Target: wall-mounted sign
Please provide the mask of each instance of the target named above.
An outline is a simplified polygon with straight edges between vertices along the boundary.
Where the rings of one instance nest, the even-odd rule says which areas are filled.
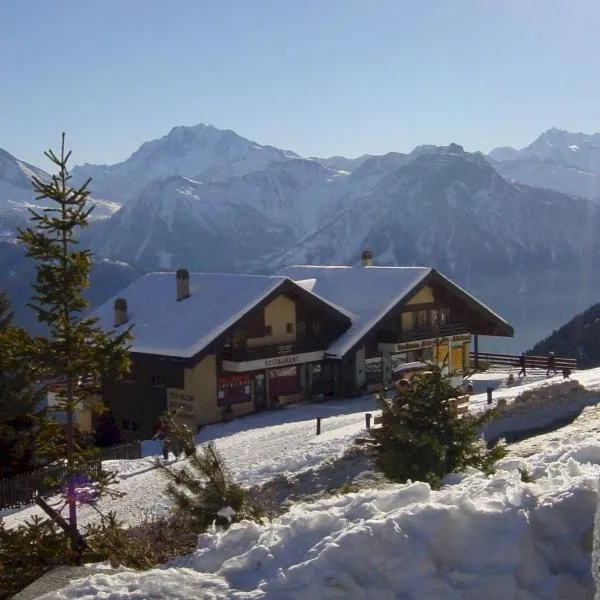
[[[195,397],[191,394],[183,392],[179,390],[171,389],[167,389],[167,408],[170,412],[175,411],[177,417],[184,420],[195,422]]]
[[[245,374],[238,375],[230,375],[219,377],[217,383],[217,404],[220,406],[229,406],[233,404],[248,402],[252,401],[250,376]]]
[[[470,342],[471,340],[471,335],[469,332],[468,334],[455,335],[452,339],[453,342]]]
[[[320,361],[324,358],[325,352],[323,351],[310,352],[283,356],[278,356],[264,359],[241,362],[237,362],[225,360],[222,363],[222,370],[230,372],[248,372],[296,365]]]

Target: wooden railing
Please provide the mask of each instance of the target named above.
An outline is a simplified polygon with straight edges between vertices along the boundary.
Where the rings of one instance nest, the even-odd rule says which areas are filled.
[[[331,340],[321,339],[308,339],[306,340],[298,340],[294,342],[275,344],[263,346],[236,348],[232,347],[223,349],[221,353],[221,359],[236,362],[241,362],[271,358],[321,350],[326,349]]]
[[[386,332],[381,335],[379,341],[385,343],[400,343],[425,339],[432,339],[441,338],[454,335],[466,334],[470,333],[470,328],[468,324],[464,323],[450,323],[442,325],[434,326],[429,325],[396,332]]]
[[[18,508],[34,504],[37,495],[46,498],[59,492],[66,477],[66,467],[61,465],[47,467],[0,480],[0,510],[14,508]],[[119,459],[135,459],[141,457],[141,441],[137,441],[126,444],[99,449],[98,462],[91,463],[88,467],[87,476],[91,479],[96,479],[100,473],[101,461]]]
[[[506,365],[516,367],[520,367],[520,355],[504,354],[497,353],[471,352],[470,355],[471,368],[481,368],[489,364]],[[534,368],[547,369],[548,365],[548,356],[536,356],[526,355],[526,359],[525,364],[526,368]],[[566,369],[575,370],[577,367],[577,360],[572,358],[560,357],[555,357],[554,364],[558,370]]]

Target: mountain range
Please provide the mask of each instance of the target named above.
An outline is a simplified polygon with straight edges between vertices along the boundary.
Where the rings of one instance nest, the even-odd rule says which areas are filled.
[[[101,303],[142,271],[183,267],[208,271],[274,272],[291,263],[357,264],[362,248],[371,248],[379,265],[422,264],[435,266],[491,305],[513,323],[519,334],[512,347],[520,349],[532,344],[558,324],[597,300],[600,286],[591,275],[600,264],[600,134],[586,135],[550,129],[524,149],[497,148],[488,155],[465,152],[461,146],[419,146],[409,153],[322,158],[308,157],[251,141],[233,132],[201,124],[193,127],[176,127],[163,138],[144,143],[129,159],[114,165],[81,165],[71,171],[75,185],[91,177],[95,218],[81,238],[95,253],[103,286],[92,286],[90,300]],[[31,272],[12,242],[16,226],[24,221],[27,207],[36,204],[29,186],[29,176],[48,177],[44,172],[0,150],[0,265],[4,265],[0,286],[8,291],[20,313]]]

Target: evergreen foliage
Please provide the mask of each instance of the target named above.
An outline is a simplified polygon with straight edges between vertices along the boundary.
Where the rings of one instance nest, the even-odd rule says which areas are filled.
[[[64,447],[56,448],[63,444],[59,437],[54,448],[65,458],[68,473],[65,494],[72,539],[77,531],[77,503],[82,496],[77,489],[93,485],[94,499],[115,479],[103,471],[97,482],[86,481],[87,465],[98,459],[96,455],[77,443],[74,413],[79,407],[91,408],[91,400],[98,391],[96,384],[103,374],[117,375],[127,371],[129,330],[117,335],[101,329],[95,320],[85,315],[88,304],[83,293],[88,286],[91,258],[90,251],[78,248],[78,235],[88,224],[88,217],[93,208],[89,203],[88,181],[76,190],[69,185],[70,176],[67,165],[72,152],[65,152],[65,137],[63,133],[60,155],[50,150],[44,153],[58,171],[48,182],[33,176],[32,181],[38,200],[44,201],[45,209],[31,210],[31,227],[19,230],[19,240],[26,248],[27,256],[35,260],[37,274],[33,297],[29,305],[36,312],[38,320],[48,326],[48,337],[38,339],[32,350],[32,358],[45,378],[59,382],[58,407],[66,416]]]
[[[40,391],[36,385],[36,365],[31,359],[34,342],[24,330],[13,325],[10,305],[5,295],[0,292],[0,478],[10,477],[23,472],[31,470],[52,459],[43,452],[46,447],[45,441],[56,435],[56,427],[49,424],[45,417],[45,413],[40,404]]]
[[[428,482],[433,486],[438,486],[442,478],[449,473],[459,472],[468,467],[477,467],[489,473],[495,462],[505,454],[504,446],[496,446],[488,451],[480,439],[479,432],[484,423],[490,418],[490,412],[476,418],[470,415],[458,415],[453,399],[461,395],[461,390],[453,386],[438,365],[430,365],[429,372],[414,376],[410,387],[397,392],[392,399],[379,398],[382,411],[382,426],[371,430],[371,435],[376,443],[374,450],[376,465],[391,480],[401,482],[416,480]]]
[[[71,563],[71,552],[68,540],[55,524],[48,520],[34,516],[31,520],[12,529],[7,529],[0,518],[0,598],[8,598],[23,589],[45,573],[50,568],[56,565]]]
[[[578,314],[557,330],[553,331],[551,335],[537,343],[528,353],[532,355],[547,356],[550,351],[554,352],[557,356],[577,359],[577,365],[581,370],[600,366],[600,304],[595,304],[582,313]]]
[[[257,519],[261,516],[257,508],[249,505],[246,492],[238,485],[234,483],[222,457],[211,441],[199,447],[189,458],[189,466],[181,467],[170,467],[161,463],[157,464],[167,480],[166,494],[173,500],[175,514],[186,522],[190,529],[198,533],[203,532],[214,523],[226,527],[232,522],[236,522],[246,518]]]

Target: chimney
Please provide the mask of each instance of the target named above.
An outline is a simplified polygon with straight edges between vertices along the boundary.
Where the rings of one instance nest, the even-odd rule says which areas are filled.
[[[177,301],[180,301],[190,296],[189,283],[189,271],[186,269],[178,269],[176,273],[176,281]]]
[[[124,324],[129,320],[128,313],[128,308],[126,299],[122,298],[117,298],[114,303],[114,326],[119,327]]]
[[[362,252],[361,257],[361,262],[363,267],[372,266],[373,266],[373,254],[371,250],[370,249],[366,249]]]

